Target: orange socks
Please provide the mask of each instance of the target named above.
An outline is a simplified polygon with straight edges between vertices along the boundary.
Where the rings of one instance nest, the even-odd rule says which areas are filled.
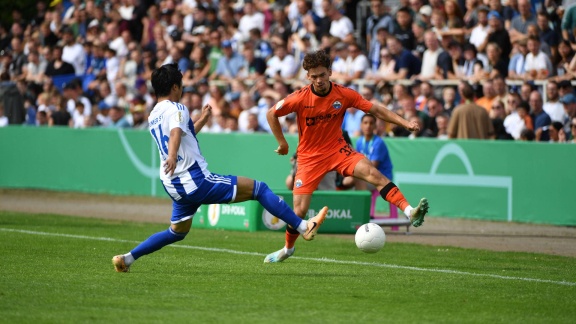
[[[285,247],[288,249],[290,249],[294,247],[296,241],[299,236],[300,235],[298,231],[292,228],[288,227],[287,227],[285,235]]]
[[[409,204],[404,196],[399,189],[394,183],[391,182],[385,186],[381,191],[380,189],[380,195],[387,201],[397,206],[403,211],[409,206]]]

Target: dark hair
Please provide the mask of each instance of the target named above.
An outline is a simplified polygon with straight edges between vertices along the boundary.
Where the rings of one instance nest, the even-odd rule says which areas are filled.
[[[521,108],[526,110],[529,114],[530,110],[530,106],[529,103],[525,101],[522,101],[518,104],[516,109],[517,109]]]
[[[535,134],[533,130],[527,129],[526,128],[521,131],[520,137],[525,139],[528,141],[534,141],[535,139]]]
[[[172,88],[175,85],[181,88],[182,84],[182,75],[176,63],[166,64],[157,69],[152,72],[151,81],[155,93],[158,98],[163,97],[169,96]]]
[[[321,67],[323,66],[330,70],[331,64],[330,58],[324,50],[319,50],[314,52],[308,53],[305,56],[303,60],[303,69],[307,71],[313,68]]]
[[[461,83],[463,86],[461,91],[462,93],[462,95],[465,99],[472,100],[474,99],[474,91],[471,85],[466,81],[461,81]]]
[[[377,119],[373,114],[367,113],[363,115],[361,119],[361,121],[362,123],[364,119],[367,118],[372,118],[376,123]]]
[[[553,121],[555,122],[552,122],[551,126],[557,131],[559,131],[563,129],[563,125],[562,123],[558,121]]]

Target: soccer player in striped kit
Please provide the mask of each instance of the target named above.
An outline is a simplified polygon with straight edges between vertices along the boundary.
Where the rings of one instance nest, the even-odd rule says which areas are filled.
[[[170,227],[166,230],[152,235],[128,253],[114,256],[112,262],[117,272],[128,272],[132,263],[141,257],[154,252],[167,245],[183,240],[190,230],[194,214],[202,204],[232,203],[253,200],[260,202],[267,211],[281,219],[294,228],[307,240],[313,240],[329,209],[325,206],[318,215],[306,221],[297,216],[288,205],[271,191],[265,183],[243,177],[213,174],[207,168],[207,163],[201,153],[196,135],[200,131],[211,115],[211,107],[207,105],[203,107],[201,117],[196,123],[192,123],[188,110],[184,105],[178,103],[182,95],[182,75],[176,64],[166,64],[153,72],[151,82],[157,96],[158,102],[149,116],[149,130],[157,145],[161,159],[160,176],[165,189],[173,201],[173,208]]]

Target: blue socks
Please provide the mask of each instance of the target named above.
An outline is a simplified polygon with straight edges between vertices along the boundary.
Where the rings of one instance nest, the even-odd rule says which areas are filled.
[[[141,257],[141,256],[149,254],[158,250],[162,248],[167,245],[183,240],[188,233],[178,233],[169,228],[168,230],[161,232],[156,233],[149,237],[148,239],[141,243],[130,252],[135,260]]]
[[[293,228],[298,229],[302,219],[296,215],[290,207],[282,200],[270,190],[266,183],[258,181],[254,181],[253,198],[259,202],[265,209],[273,215],[283,220]]]

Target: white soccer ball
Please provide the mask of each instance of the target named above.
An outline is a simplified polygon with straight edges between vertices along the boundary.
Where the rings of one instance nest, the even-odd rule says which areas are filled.
[[[358,248],[362,251],[366,253],[376,253],[384,246],[386,238],[384,230],[378,225],[373,223],[368,223],[359,227],[355,235],[355,241]]]

